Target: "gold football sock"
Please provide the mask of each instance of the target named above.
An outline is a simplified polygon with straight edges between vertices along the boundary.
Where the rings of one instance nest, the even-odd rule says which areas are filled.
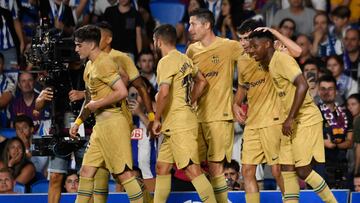
[[[260,193],[258,192],[254,193],[246,193],[245,195],[246,203],[260,203]]]
[[[287,172],[281,172],[283,177],[284,183],[284,189],[285,189],[283,198],[284,202],[285,203],[298,203],[299,201],[299,195],[300,189],[298,181],[298,178],[295,171],[291,171]]]
[[[154,194],[154,203],[166,203],[166,201],[170,193],[171,185],[171,175],[157,175],[156,178],[156,182]]]
[[[228,187],[225,178],[224,174],[211,178],[211,184],[213,188],[217,202],[220,203],[227,203],[228,201]]]
[[[75,202],[78,203],[88,203],[91,198],[93,193],[94,183],[94,178],[90,178],[82,177],[80,175],[79,181],[78,192],[77,197]]]
[[[314,192],[316,192],[324,202],[329,203],[337,203],[337,201],[332,193],[329,188],[325,181],[319,174],[314,171],[313,170],[305,180],[306,184],[307,183],[313,188]]]
[[[109,174],[108,170],[100,167],[97,171],[94,178],[94,193],[93,197],[94,199],[94,203],[106,203],[108,195]]]
[[[216,200],[212,186],[204,174],[202,174],[198,176],[191,181],[196,190],[199,195],[202,202],[209,203],[216,203]]]
[[[121,183],[125,189],[129,199],[131,203],[143,203],[143,193],[135,177],[132,177],[127,180],[126,180]]]

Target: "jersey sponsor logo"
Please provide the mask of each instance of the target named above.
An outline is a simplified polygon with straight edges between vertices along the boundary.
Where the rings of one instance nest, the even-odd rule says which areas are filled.
[[[132,131],[131,135],[131,139],[134,140],[142,140],[143,138],[143,129],[141,128],[136,128]]]
[[[209,72],[205,74],[205,78],[212,77],[217,77],[218,75],[218,71],[213,71]]]
[[[243,85],[245,86],[247,90],[251,88],[253,88],[260,85],[265,83],[265,78],[262,78],[262,79],[252,82],[247,82]]]
[[[211,62],[215,64],[217,64],[221,61],[220,60],[219,56],[215,55],[213,56],[212,57]]]

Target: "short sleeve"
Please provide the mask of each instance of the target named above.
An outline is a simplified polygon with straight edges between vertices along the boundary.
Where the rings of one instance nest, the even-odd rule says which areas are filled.
[[[239,43],[235,41],[231,40],[231,44],[232,42],[231,46],[232,48],[230,52],[232,53],[232,57],[231,57],[234,61],[238,60],[241,55],[243,55],[244,51],[244,50],[240,43]]]
[[[247,57],[245,55],[241,55],[237,60],[237,65],[238,81],[238,85],[243,86],[246,82],[244,77],[244,70],[249,67],[250,64],[251,66],[252,61]]]
[[[280,75],[293,83],[295,81],[296,77],[303,73],[301,71],[301,70],[298,64],[295,60],[295,59],[288,55],[284,53],[276,52],[278,53],[277,57],[276,67],[273,69]]]
[[[124,68],[129,77],[130,82],[134,81],[135,79],[139,77],[139,72],[131,58],[127,56],[124,56],[123,59]]]
[[[169,85],[172,84],[173,77],[176,73],[175,66],[170,61],[162,59],[162,60],[159,61],[157,69],[157,82],[159,85],[159,86],[164,83]]]
[[[100,65],[99,63],[100,68],[100,72],[99,70],[97,74],[98,79],[105,83],[106,84],[111,87],[120,79],[120,76],[118,72],[118,69],[115,63],[111,60],[107,61],[103,61]]]

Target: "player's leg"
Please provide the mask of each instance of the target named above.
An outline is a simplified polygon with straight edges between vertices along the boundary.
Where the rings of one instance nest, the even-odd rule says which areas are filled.
[[[129,170],[128,167],[125,171],[119,174],[116,174],[114,175],[117,180],[122,184],[128,196],[130,202],[133,203],[143,203],[143,193],[140,186],[131,170]]]
[[[171,176],[170,172],[173,164],[160,161],[157,161],[156,166],[156,174],[157,174],[156,178],[156,182],[154,194],[154,203],[166,203],[166,201],[170,193],[171,189]]]
[[[234,128],[233,121],[217,121],[215,122],[201,123],[204,136],[208,144],[208,150],[207,155],[209,167],[210,179],[211,184],[213,187],[216,199],[218,203],[228,203],[228,189],[224,173],[223,165],[224,161],[230,162],[231,160],[233,144],[234,134]]]
[[[245,127],[243,136],[242,153],[241,152],[242,166],[241,170],[244,180],[245,193],[246,202],[256,203],[260,203],[260,197],[258,184],[256,178],[256,168],[258,164],[265,162],[265,154],[261,142],[259,129],[249,129]]]
[[[323,126],[322,122],[318,122],[320,123],[310,126],[302,126],[298,125],[295,131],[295,137],[293,138],[293,142],[292,147],[295,164],[296,171],[297,175],[313,188],[313,189],[320,197],[324,202],[337,202],[334,196],[330,190],[324,179],[317,173],[313,170],[310,164],[314,158],[318,163],[324,163],[325,161],[324,149],[323,130]]]
[[[93,195],[94,203],[105,203],[107,202],[108,192],[109,176],[109,172],[106,168],[100,167],[97,171],[94,177],[94,191]]]

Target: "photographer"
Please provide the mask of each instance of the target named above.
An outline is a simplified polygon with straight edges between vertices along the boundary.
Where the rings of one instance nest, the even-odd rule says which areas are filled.
[[[323,125],[325,152],[325,169],[323,169],[324,174],[330,188],[348,188],[349,178],[348,163],[346,156],[347,150],[352,148],[353,144],[353,127],[352,116],[344,106],[339,105],[335,102],[336,92],[336,80],[332,76],[326,75],[319,78],[318,84],[319,94],[322,102],[320,105],[320,110],[324,119]]]
[[[56,114],[51,116],[55,116],[55,123],[62,135],[68,131],[65,129],[71,127],[67,121],[72,118],[65,118],[65,115],[77,114],[80,110],[82,101],[85,95],[84,91],[85,85],[82,78],[84,67],[77,64],[73,64],[69,67],[68,71],[64,70],[63,77],[54,79],[60,80],[58,85],[64,85],[69,79],[70,88],[64,91],[60,88],[48,87],[42,90],[36,101],[35,108],[39,111],[45,107],[45,105],[49,105],[53,101],[55,104],[55,110]],[[48,201],[50,203],[55,203],[59,202],[62,188],[62,182],[65,174],[67,173],[70,159],[70,156],[64,157],[52,156],[49,163],[48,172],[50,172],[50,179]],[[80,169],[81,164],[85,149],[85,147],[75,151],[76,170]],[[86,128],[92,124],[90,124],[84,127]]]

